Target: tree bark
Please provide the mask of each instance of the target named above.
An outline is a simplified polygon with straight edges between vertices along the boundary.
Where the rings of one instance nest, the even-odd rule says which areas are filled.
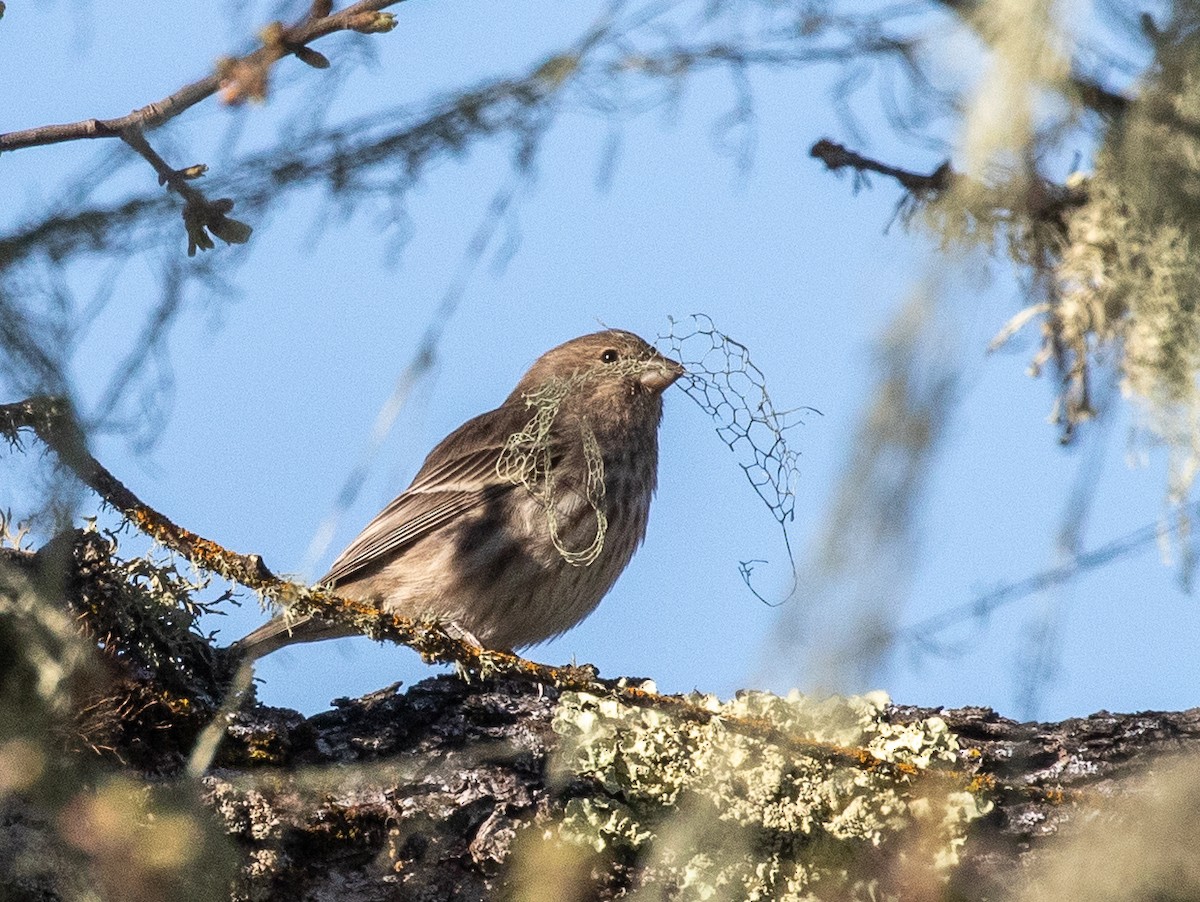
[[[571,807],[618,812],[636,804],[621,781],[569,765],[555,719],[565,695],[526,679],[435,676],[401,692],[396,684],[311,717],[252,703],[228,717],[221,709],[226,663],[203,635],[161,616],[178,598],[145,594],[166,578],[135,581],[99,534],[67,534],[36,554],[0,548],[0,899],[94,899],[88,876],[103,865],[118,884],[125,851],[81,831],[65,812],[87,810],[94,788],[114,778],[160,796],[170,817],[190,817],[213,849],[211,859],[190,858],[192,873],[173,876],[198,894],[200,877],[218,888],[202,898],[224,898],[231,857],[237,861],[232,897],[247,900],[550,900],[627,898],[650,886],[650,898],[702,898],[676,886],[644,848],[602,842],[564,859],[558,831]],[[1200,783],[1194,777],[1200,742],[1200,710],[1095,715],[1053,723],[1016,723],[987,708],[937,709],[889,706],[882,715],[893,726],[942,719],[957,738],[956,759],[906,771],[902,759],[877,767],[869,752],[786,735],[764,715],[757,733],[729,730],[724,709],[710,708],[712,735],[738,734],[750,768],[770,751],[801,775],[808,764],[929,799],[967,789],[992,807],[969,824],[955,864],[935,878],[915,873],[922,837],[841,845],[837,866],[867,879],[848,883],[857,898],[1008,900],[1165,898],[1200,899],[1200,858],[1192,847],[1200,817]],[[47,655],[72,644],[95,658],[64,685],[58,706],[38,702],[34,643]],[[685,711],[708,704],[693,697],[685,709],[627,706],[658,725],[658,739],[698,725]],[[831,854],[819,841],[763,822],[755,835],[800,857]],[[212,764],[197,782],[187,777],[189,755],[212,722],[225,725]],[[56,753],[57,787],[12,770],[14,760],[50,761]],[[712,823],[688,826],[689,843],[721,843],[719,802],[705,809]],[[25,584],[41,584],[43,608],[4,605]],[[646,816],[644,793],[639,816],[661,827],[686,807],[686,797],[663,800],[664,817]],[[154,899],[156,859],[144,866],[141,899]],[[136,843],[153,818],[133,810],[138,830],[113,831]],[[711,899],[740,898],[726,886]],[[810,898],[830,898],[818,881]],[[55,609],[59,633],[46,634]]]
[[[518,682],[465,683],[453,676],[427,679],[401,694],[394,686],[357,700],[339,700],[333,710],[306,719],[291,711],[259,708],[243,713],[229,732],[238,753],[205,779],[210,799],[246,853],[242,892],[254,899],[368,900],[394,898],[433,900],[489,900],[503,897],[510,852],[521,829],[554,811],[567,796],[596,789],[579,785],[557,786],[547,771],[557,740],[550,726],[554,695]],[[945,710],[893,706],[887,716],[897,723],[940,715],[960,738],[963,766],[1008,788],[994,791],[994,811],[974,823],[947,891],[949,898],[1006,899],[1054,851],[1069,828],[1144,792],[1145,770],[1165,754],[1200,751],[1200,708],[1176,713],[1100,714],[1054,723],[1017,723],[982,707]],[[628,862],[614,862],[585,898],[615,899],[637,879]]]

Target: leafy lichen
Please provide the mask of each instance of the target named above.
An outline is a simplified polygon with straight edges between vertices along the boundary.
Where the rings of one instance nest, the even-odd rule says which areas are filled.
[[[899,870],[944,876],[957,860],[969,822],[990,809],[989,803],[944,778],[924,778],[923,771],[957,760],[958,741],[939,717],[895,725],[884,718],[887,699],[880,692],[858,697],[815,699],[793,692],[786,697],[746,691],[727,703],[695,694],[692,700],[719,715],[708,723],[683,722],[659,710],[627,707],[613,699],[580,693],[564,693],[554,716],[554,729],[564,738],[560,764],[565,779],[589,782],[595,790],[569,800],[557,831],[563,841],[637,859],[646,882],[686,899],[763,899],[884,898],[890,890],[869,877],[882,849],[907,863]],[[781,746],[727,731],[721,724],[722,715],[761,719],[789,735],[841,747],[856,747],[881,760],[906,765],[916,776],[895,768],[857,768],[790,752]],[[894,878],[897,887],[909,879],[901,873]]]

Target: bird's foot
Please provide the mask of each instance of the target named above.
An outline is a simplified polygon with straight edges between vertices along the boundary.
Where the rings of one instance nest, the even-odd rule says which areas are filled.
[[[481,649],[484,648],[483,643],[470,631],[455,621],[449,621],[443,624],[443,629],[452,637]]]

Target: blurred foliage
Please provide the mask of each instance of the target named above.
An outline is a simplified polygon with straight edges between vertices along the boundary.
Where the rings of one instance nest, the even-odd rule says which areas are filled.
[[[1081,822],[1065,837],[1059,852],[1033,871],[1028,887],[1013,896],[1019,902],[1056,902],[1067,899],[1086,899],[1092,902],[1125,902],[1131,900],[1168,900],[1183,902],[1200,901],[1200,857],[1195,854],[1194,838],[1200,819],[1200,783],[1196,778],[1198,762],[1194,756],[1181,756],[1162,759],[1141,778],[1136,798],[1104,808]]]
[[[187,637],[194,620],[179,606],[181,589],[174,568],[159,568],[144,558],[122,563],[108,558],[116,543],[93,532],[64,537],[35,554],[0,548],[0,823],[0,897],[14,899],[109,900],[225,899],[234,864],[224,833],[189,784],[148,779],[146,774],[177,768],[202,715],[203,702],[177,694],[198,682],[187,661],[196,648]],[[112,632],[118,622],[132,628],[128,635]],[[135,762],[142,771],[126,771],[121,764]]]
[[[964,111],[964,176],[926,208],[925,222],[949,245],[977,242],[1003,252],[1029,277],[1030,303],[1003,336],[1032,321],[1040,324],[1044,342],[1030,369],[1036,375],[1052,364],[1060,385],[1053,415],[1066,441],[1097,412],[1093,381],[1117,378],[1152,439],[1166,444],[1170,456],[1168,500],[1177,514],[1189,497],[1200,465],[1200,292],[1194,262],[1200,217],[1197,79],[1200,72],[1200,6],[1191,0],[1169,3],[1159,19],[1102,4],[1114,28],[1103,41],[1098,23],[1071,16],[1063,4],[1042,1],[970,5],[969,20],[989,49],[990,67]],[[1134,89],[1128,94],[1088,92],[1098,81],[1079,78],[1079,60],[1114,73]],[[1076,155],[1067,173],[1055,178],[1066,151]]]

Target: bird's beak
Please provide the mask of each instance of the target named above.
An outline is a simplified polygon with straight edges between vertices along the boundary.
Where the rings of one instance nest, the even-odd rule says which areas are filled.
[[[662,392],[687,372],[685,368],[674,360],[658,355],[639,376],[639,380],[644,387],[654,392]]]

